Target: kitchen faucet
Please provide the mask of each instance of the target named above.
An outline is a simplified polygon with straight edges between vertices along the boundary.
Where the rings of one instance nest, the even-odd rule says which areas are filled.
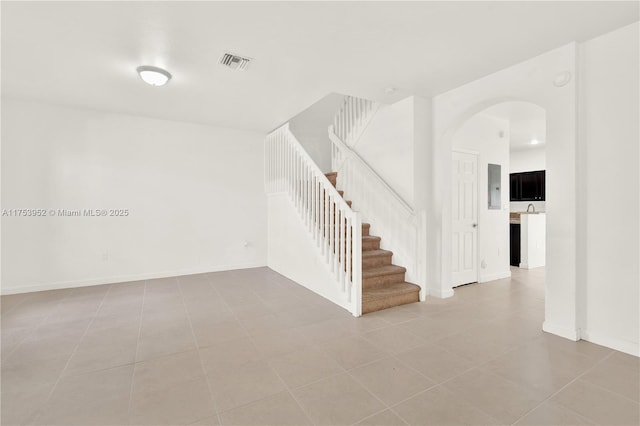
[[[529,208],[531,208],[534,210],[531,212],[535,213],[536,212],[535,210],[535,206],[531,203],[529,203],[527,207],[527,213],[530,213]]]

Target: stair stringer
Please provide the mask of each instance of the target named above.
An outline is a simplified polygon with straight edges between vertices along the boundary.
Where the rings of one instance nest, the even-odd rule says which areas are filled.
[[[268,211],[268,246],[267,263],[270,268],[310,290],[351,312],[357,312],[353,302],[357,299],[352,295],[350,303],[347,291],[343,292],[336,282],[335,275],[330,269],[325,257],[318,248],[316,243],[310,236],[308,228],[300,218],[300,215],[286,193],[269,194],[267,203]]]

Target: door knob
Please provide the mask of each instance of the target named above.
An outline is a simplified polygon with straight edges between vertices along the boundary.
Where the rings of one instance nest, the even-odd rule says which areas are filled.
[[[474,228],[476,228],[478,226],[477,223],[473,223],[472,226]]]

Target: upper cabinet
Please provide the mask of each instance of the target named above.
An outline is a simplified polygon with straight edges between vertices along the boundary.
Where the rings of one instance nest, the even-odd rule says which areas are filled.
[[[510,201],[545,201],[545,170],[541,171],[536,171],[510,174]]]

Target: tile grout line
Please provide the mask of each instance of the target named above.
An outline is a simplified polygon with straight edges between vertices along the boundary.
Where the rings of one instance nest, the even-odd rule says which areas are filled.
[[[46,320],[53,314],[52,313],[43,316],[37,323],[32,330],[28,332],[26,336],[23,337],[19,344],[16,345],[6,356],[2,361],[3,362],[7,361],[20,346],[33,334],[43,325],[44,325]],[[58,305],[59,305],[64,301],[69,298],[73,291],[69,291],[67,295],[63,297],[55,303],[56,309]],[[15,308],[25,302],[24,301],[13,307]],[[8,312],[12,310],[6,311]],[[1,318],[0,321],[1,324]]]
[[[582,379],[590,385],[598,388],[614,395],[621,397],[626,400],[636,405],[640,405],[640,402],[632,399],[624,395],[612,390],[598,384],[592,382],[587,379]],[[615,354],[616,352],[614,351],[606,357],[600,361],[604,361]],[[586,370],[585,374],[588,372]],[[599,364],[600,362],[596,363]],[[594,367],[596,366],[595,364]]]
[[[399,405],[417,396],[439,387],[443,387],[446,389],[445,384],[457,378],[474,370],[478,369],[482,366],[493,360],[495,358],[491,358],[490,360],[485,362],[481,364],[475,365],[463,371],[458,374],[454,375],[448,379],[438,383],[438,382],[434,385],[417,393],[394,404],[389,408],[404,421],[407,421],[394,409]],[[488,415],[491,419],[497,420],[490,414],[480,409],[484,414]],[[469,406],[475,407],[475,405],[465,402]],[[443,348],[446,352],[453,353],[450,352]]]
[[[35,410],[29,417],[31,424],[42,414],[42,410],[45,408],[57,385],[58,381],[62,375],[64,368],[63,368],[53,384],[51,389],[48,394],[41,406]],[[6,359],[2,360],[2,364],[11,358],[14,352],[23,344],[26,339],[37,331],[53,313],[43,316],[41,320],[38,323],[9,354]],[[54,311],[58,309],[58,307],[61,303],[69,298],[73,292],[72,289],[68,294],[56,302]],[[71,354],[67,363],[71,358]]]
[[[107,296],[112,289],[114,284],[110,284],[108,289],[103,296],[97,308],[74,349],[67,360],[65,364],[43,404],[40,409],[44,409],[51,399],[54,393],[57,388],[59,383],[62,379],[66,370],[75,354],[82,343],[88,331],[95,320],[98,312],[99,312],[105,301]],[[35,417],[33,417],[32,423],[39,419],[43,412],[37,410]],[[66,297],[71,296],[72,292]]]
[[[473,366],[428,389],[426,389],[394,405],[391,409],[412,398],[429,390],[443,385],[457,378],[474,370],[478,370],[479,372],[487,374],[487,373],[495,375],[501,379],[518,386],[522,387],[522,384],[518,383],[494,373],[486,372],[480,369],[495,360],[509,353],[514,352],[519,349],[528,344],[529,343],[523,343],[517,345],[502,352],[494,357],[492,357],[481,363]],[[490,417],[495,419],[493,415],[478,407],[473,404],[466,402],[469,405],[475,407]],[[516,420],[516,422],[520,420],[530,412],[546,401],[544,400],[521,417]],[[434,342],[433,344],[447,352],[455,355],[460,356],[441,346]],[[581,374],[586,374],[589,370],[602,361],[610,356],[613,352],[612,352],[583,373]],[[401,417],[395,410],[393,411]],[[564,353],[566,351],[560,348]],[[467,358],[461,357],[467,360]],[[580,377],[579,375],[576,379]]]
[[[307,412],[300,403],[294,395],[292,391],[287,384],[282,378],[276,369],[272,367],[268,361],[267,362],[268,366],[276,375],[284,386],[286,390],[298,406],[307,419],[309,420],[310,424],[315,424]],[[230,310],[232,314],[240,326],[245,332],[248,336],[249,340],[256,350],[258,350],[257,346],[256,346],[252,336],[248,331],[244,325],[243,325],[235,311],[232,309],[224,298],[221,298],[223,302]],[[275,395],[271,395],[252,401],[234,408],[240,407],[266,399]],[[219,422],[222,426],[222,423],[219,413],[218,415]],[[257,295],[259,298],[261,297]]]
[[[138,331],[138,335],[136,343],[136,350],[134,356],[133,370],[132,375],[128,404],[127,417],[130,424],[131,422],[131,411],[133,399],[133,394],[135,375],[136,365],[138,361],[138,352],[140,345],[140,340],[143,322],[145,301],[146,297],[147,287],[149,280],[144,280],[143,293],[142,301],[140,310],[140,314]]]
[[[356,378],[352,376],[349,372],[357,368],[363,367],[385,359],[396,359],[400,364],[413,371],[419,375],[433,382],[434,384],[405,398],[398,402],[391,405],[384,404],[387,408],[381,412],[387,409],[391,411],[395,414],[408,425],[411,424],[394,409],[399,405],[415,397],[445,384],[450,381],[479,367],[480,365],[471,367],[452,377],[442,382],[438,382],[406,364],[399,359],[396,354],[389,354],[389,356],[360,365],[349,370],[346,371],[350,376],[364,387],[371,393],[372,393],[367,387]],[[488,413],[484,413],[490,416],[492,418],[494,417]],[[411,347],[409,349],[415,349],[415,347]],[[364,420],[363,418],[358,421]]]
[[[6,315],[14,309],[20,306],[26,302],[29,293],[22,293],[23,295],[22,299],[15,305],[11,307],[7,310],[5,312],[2,308],[0,303],[0,318],[4,315]],[[13,296],[11,295],[0,295],[0,297]]]
[[[436,384],[405,399],[397,403],[392,406],[388,406],[381,401],[389,410],[397,415],[402,421],[406,421],[397,412],[394,408],[410,399],[411,399],[434,388],[444,385],[452,380],[473,370],[476,369],[484,373],[495,374],[481,369],[484,368],[483,367],[499,358],[528,345],[533,341],[538,340],[537,338],[532,339],[528,337],[527,341],[520,341],[514,346],[496,355],[491,357],[487,360],[464,371],[440,383],[436,383]],[[612,351],[599,360],[595,361],[593,365],[585,370],[564,386],[549,396],[522,416],[516,420],[516,423],[521,420],[569,386],[578,380],[584,380],[591,385],[608,393],[623,397],[637,405],[638,402],[618,393],[605,388],[597,384],[588,381],[584,379],[584,376],[615,355],[616,351]],[[77,346],[68,359],[53,388],[45,401],[44,406],[48,402],[62,377],[64,373],[67,369],[71,360],[77,351],[80,345],[84,340],[89,330],[94,323],[101,309],[108,297],[112,293],[113,287],[112,284],[104,295],[97,309],[81,337]],[[353,368],[359,368],[376,362],[386,358],[395,359],[403,365],[408,368],[415,371],[420,375],[432,380],[431,378],[412,367],[403,363],[398,357],[400,353],[391,353],[380,359],[374,360]],[[347,370],[340,366],[345,371],[343,372],[334,374],[293,389],[301,388],[327,379],[336,376],[346,373],[353,379],[366,389],[370,393],[371,393],[367,388],[349,373],[349,371],[354,369]],[[182,304],[188,317],[193,337],[195,340],[195,334],[191,318],[187,309],[183,290],[180,281],[176,281],[179,286]],[[448,353],[455,353],[450,350],[432,341],[426,341],[419,345],[413,346],[406,350],[410,350],[423,345],[433,345]],[[208,378],[205,371],[203,362],[199,347],[196,339],[196,349],[198,350],[201,366],[205,375],[211,396],[213,396]],[[143,314],[141,314],[138,335],[138,340],[136,348],[136,360],[138,352],[140,336],[141,334]],[[306,415],[306,413],[294,396],[291,388],[284,383],[285,386],[294,400]],[[72,296],[73,292],[71,292],[56,302],[59,305]],[[37,330],[45,320],[56,313],[52,313],[44,317],[33,330]],[[521,386],[523,385],[512,380],[496,374],[495,375],[508,382]],[[396,324],[390,323],[379,329],[406,323],[405,322],[406,322],[415,320],[413,318]],[[562,407],[567,409],[582,418],[587,418],[576,412],[570,408],[560,404]],[[264,399],[272,397],[277,394],[273,394],[248,403],[243,405],[250,404]],[[144,311],[144,295],[146,294],[147,284],[145,281],[142,307],[142,311]],[[257,348],[254,341],[253,336],[248,333],[247,334],[253,346]],[[274,368],[269,365],[282,382],[284,381],[278,372]],[[238,316],[234,310],[230,310],[236,320],[239,321]],[[386,410],[385,409],[364,418],[370,418]],[[568,349],[558,348],[558,350],[567,353],[571,352]],[[130,403],[132,397],[133,379],[132,382],[129,400]],[[220,415],[215,407],[214,408],[219,421],[221,421]],[[36,412],[37,416],[33,419],[36,420],[43,414]],[[518,313],[515,309],[513,312],[509,310],[509,315]],[[366,333],[360,334],[359,332],[354,334],[359,337]],[[224,304],[229,307],[228,303],[221,298]],[[423,316],[418,315],[415,319],[422,318],[426,318]],[[259,294],[255,293],[258,298],[263,299]],[[217,293],[220,293],[214,288],[212,289]],[[209,274],[206,278],[210,281]],[[376,329],[372,330],[368,330],[368,332],[375,331]],[[239,325],[243,328],[246,328],[241,324]],[[474,407],[476,406],[472,404],[468,404]],[[268,357],[265,361],[269,362]],[[105,369],[113,368],[112,366]],[[177,276],[173,279],[177,280]],[[494,321],[498,321],[498,319],[494,319]],[[138,362],[134,361],[134,365]],[[416,334],[409,332],[411,334],[416,335]],[[443,339],[448,337],[446,335]],[[378,399],[374,394],[373,396]],[[483,412],[485,410],[479,410]],[[17,347],[21,345],[20,343]]]
[[[356,426],[362,422],[366,420],[370,419],[376,416],[385,412],[385,411],[389,411],[395,414],[405,425],[410,425],[405,420],[394,411],[390,408],[385,407],[385,408],[359,420],[356,422],[351,424],[350,426]]]
[[[285,387],[286,391],[291,397],[294,401],[298,407],[310,423],[311,424],[315,424],[308,413],[296,397],[288,385],[283,379],[278,371],[269,364],[269,368],[276,374],[280,381]],[[269,398],[267,397],[262,399]]]
[[[530,410],[526,412],[513,423],[511,424],[513,425],[524,418],[533,411],[540,407],[543,404],[550,400],[571,385],[580,379],[585,375],[591,371],[597,366],[613,355],[616,351],[611,351],[608,355],[604,357],[600,360],[570,381],[559,389],[551,394],[546,398]],[[576,414],[580,417],[590,421],[592,421],[581,414],[578,413],[569,407],[567,407],[563,404],[559,404],[562,406],[572,412]]]
[[[532,342],[524,342],[516,345],[485,361],[470,368],[459,374],[454,376],[443,382],[438,384],[438,386],[442,385],[468,372],[476,369],[483,373],[484,371],[480,369],[493,361],[507,354],[514,352]],[[570,382],[544,400],[527,412],[521,417],[515,421],[519,421],[531,412],[537,408],[549,399],[554,396],[566,387],[586,374],[602,362],[614,354],[616,350],[612,350],[611,352],[601,359],[595,362],[596,363],[576,377]],[[435,341],[433,342],[429,342],[449,353],[459,356]],[[499,378],[515,385],[522,386],[521,384],[499,375],[497,375]],[[568,350],[560,348],[559,350],[565,353],[570,353]],[[617,395],[620,395],[607,389],[601,388]],[[482,412],[493,417],[490,413],[488,413],[481,409]],[[636,402],[627,398],[628,401]],[[584,357],[582,354],[576,354]],[[400,404],[398,402],[394,407]],[[427,390],[419,393],[427,392]],[[581,414],[580,417],[585,418]],[[575,413],[572,409],[571,411]]]
[[[202,358],[198,341],[196,337],[191,318],[191,316],[184,300],[184,295],[182,285],[177,277],[176,282],[178,286],[180,293],[181,301],[189,322],[189,325],[198,355],[198,359],[200,360],[200,366],[202,370],[209,394],[211,404],[214,412],[218,421],[218,424],[222,425],[221,419],[217,407],[216,407],[214,395],[209,381],[209,378],[206,372]],[[213,287],[208,275],[206,277],[208,285],[217,293],[219,293]]]

